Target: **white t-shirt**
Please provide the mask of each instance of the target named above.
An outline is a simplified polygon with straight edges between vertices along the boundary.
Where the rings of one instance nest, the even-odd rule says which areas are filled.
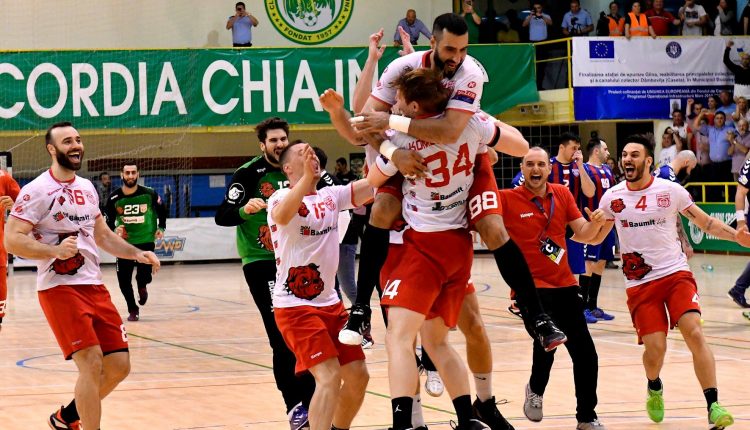
[[[700,18],[707,15],[702,5],[695,5],[690,8],[684,6],[680,8],[679,13],[684,13],[685,17],[685,21],[682,26],[682,36],[693,36],[697,35],[699,36],[703,34],[703,27],[697,25],[700,20]],[[691,27],[688,27],[687,22],[697,24]]]
[[[268,200],[268,221],[276,259],[277,275],[273,293],[273,307],[284,308],[299,306],[312,306],[321,307],[337,304],[340,300],[335,290],[335,276],[338,268],[339,254],[338,220],[340,211],[355,208],[352,199],[353,182],[345,186],[331,186],[322,188],[315,193],[304,197],[296,216],[286,225],[279,225],[273,220],[272,209],[289,193],[291,189],[278,189]]]
[[[31,234],[37,241],[49,245],[57,245],[66,237],[73,235],[77,236],[78,254],[68,260],[50,259],[37,260],[37,289],[41,291],[61,285],[74,285],[103,284],[97,247],[94,238],[95,219],[101,216],[97,190],[89,180],[76,176],[71,182],[63,182],[56,180],[49,169],[22,188],[11,211],[12,216],[33,226]]]
[[[632,191],[627,188],[627,182],[621,182],[606,192],[601,200],[600,207],[610,219],[614,219],[619,238],[627,289],[653,280],[662,278],[681,270],[690,270],[677,233],[677,222],[680,214],[694,204],[688,192],[681,185],[659,178],[653,178],[651,184],[643,190]]]
[[[675,159],[676,155],[676,146],[677,145],[673,144],[667,148],[661,149],[659,156],[658,165],[659,167],[664,166],[671,163]]]
[[[473,170],[476,156],[480,148],[496,139],[497,129],[493,120],[480,112],[472,116],[457,143],[451,144],[435,144],[420,140],[400,132],[396,132],[390,141],[398,147],[417,151],[425,160],[428,170],[427,178],[415,180],[404,179],[402,189],[404,198],[402,211],[405,220],[415,231],[424,232],[443,231],[468,227],[466,208],[469,191],[474,179]],[[377,166],[385,175],[392,176],[399,171],[393,163],[389,162],[383,157],[378,157]]]

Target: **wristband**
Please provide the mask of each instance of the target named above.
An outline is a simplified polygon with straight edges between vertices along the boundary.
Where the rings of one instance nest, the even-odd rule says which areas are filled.
[[[745,214],[743,210],[737,210],[736,213],[736,220],[739,221],[746,221],[745,216]]]
[[[391,114],[389,118],[389,127],[394,130],[396,130],[405,133],[409,134],[409,129],[411,118],[405,117],[406,116],[395,115]]]
[[[384,140],[381,144],[379,150],[380,154],[381,154],[389,160],[393,159],[392,158],[393,153],[399,148],[388,140]]]

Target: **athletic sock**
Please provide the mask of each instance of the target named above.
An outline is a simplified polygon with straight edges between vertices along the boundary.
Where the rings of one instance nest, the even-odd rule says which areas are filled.
[[[482,403],[492,398],[492,373],[473,373],[477,397]]]
[[[463,395],[456,398],[452,400],[455,410],[457,414],[458,422],[459,427],[468,426],[470,425],[470,420],[473,419],[473,412],[471,403],[471,399],[470,395]]]
[[[418,393],[417,395],[413,396],[412,410],[411,415],[411,423],[413,428],[423,427],[425,424],[421,403],[421,397]]]
[[[539,314],[543,313],[537,293],[535,284],[527,263],[521,251],[512,239],[502,246],[493,251],[495,260],[502,277],[509,286],[515,291],[518,305],[524,315],[530,321],[534,321],[538,318]]]
[[[591,310],[598,308],[598,294],[600,289],[601,281],[601,275],[596,274],[592,274],[590,278],[589,292],[587,304],[588,304],[588,309]]]
[[[653,391],[658,391],[663,389],[663,385],[661,380],[658,376],[655,380],[646,379],[648,380],[648,388]]]
[[[357,304],[369,306],[371,297],[374,290],[379,282],[380,272],[386,260],[389,246],[389,230],[371,226],[368,224],[363,233],[359,264],[359,269],[357,281],[357,293],[356,302]]]
[[[587,306],[589,298],[590,287],[591,277],[583,274],[579,274],[579,280],[580,292],[585,308],[589,308]]]
[[[718,401],[718,392],[717,388],[710,388],[703,391],[704,396],[706,400],[707,406],[707,408],[710,412],[710,408],[712,404]]]
[[[393,430],[405,430],[411,428],[412,409],[413,401],[412,397],[407,396],[403,397],[399,397],[391,400],[393,417]]]
[[[421,366],[427,371],[437,371],[437,370],[434,364],[424,347],[422,347]]]
[[[72,423],[79,420],[80,418],[78,414],[76,406],[75,399],[73,399],[68,406],[61,408],[61,418],[67,423]]]

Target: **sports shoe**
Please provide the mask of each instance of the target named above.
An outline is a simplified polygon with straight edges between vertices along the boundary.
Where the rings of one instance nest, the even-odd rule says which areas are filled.
[[[750,312],[743,312],[742,314],[746,319],[750,320]]]
[[[369,325],[366,330],[362,333],[362,337],[363,337],[361,345],[362,349],[371,349],[374,345],[374,341],[371,335],[371,328]]]
[[[526,417],[531,421],[536,422],[540,422],[543,418],[543,396],[538,395],[531,391],[530,387],[527,383],[525,390],[525,398],[523,410]]]
[[[510,313],[520,318],[522,318],[522,314],[520,310],[517,305],[516,301],[512,301],[508,308],[507,308]]]
[[[590,324],[597,323],[599,320],[593,315],[591,310],[587,309],[586,308],[583,312],[587,324]]]
[[[134,312],[129,312],[129,316],[128,316],[127,320],[130,321],[134,322],[139,320],[139,311],[132,311]]]
[[[476,419],[472,419],[467,426],[461,426],[452,421],[450,423],[452,429],[457,430],[492,430],[487,425],[480,421]]]
[[[613,262],[615,261],[607,261],[605,265],[605,268],[610,269],[618,269],[619,267],[618,265]],[[619,261],[619,259],[615,260],[618,261]]]
[[[444,385],[442,380],[438,372],[434,371],[426,370],[426,374],[425,389],[429,395],[434,397],[438,397],[442,395],[444,391]]]
[[[148,292],[146,287],[140,288],[142,287],[138,287],[138,294],[139,298],[138,303],[142,306],[146,304],[148,297]]]
[[[748,304],[743,291],[742,291],[735,286],[728,291],[728,296],[739,306],[743,308],[750,308],[750,304]]]
[[[577,430],[606,430],[604,425],[597,419],[592,420],[594,421],[588,422],[578,422],[576,429]]]
[[[308,411],[306,407],[300,402],[288,413],[288,417],[291,430],[300,430],[305,428],[309,429]]]
[[[486,401],[482,402],[477,397],[473,403],[473,410],[475,417],[488,425],[491,430],[515,430],[513,426],[504,418],[497,407],[497,404],[494,396]]]
[[[50,415],[48,423],[51,429],[56,430],[81,430],[80,420],[75,421],[71,423],[66,423],[62,418],[61,413],[62,407]]]
[[[546,352],[550,352],[567,341],[567,337],[554,323],[548,315],[544,314],[540,314],[534,325],[533,332],[537,339],[544,348]]]
[[[369,306],[367,305],[354,304],[350,310],[349,318],[343,329],[339,332],[338,339],[342,344],[351,345],[361,345],[363,338],[362,333],[364,333],[370,325],[371,310]]]
[[[708,417],[709,424],[713,425],[712,429],[721,430],[733,424],[734,422],[733,416],[723,407],[717,402],[711,403],[711,405]]]
[[[603,309],[597,307],[594,309],[590,311],[591,315],[595,317],[597,320],[601,320],[608,321],[615,319],[615,316],[607,313],[602,310]]]
[[[647,392],[648,396],[646,404],[646,408],[649,418],[654,422],[658,423],[662,421],[664,417],[664,411],[663,388],[661,390],[655,391],[647,388]]]

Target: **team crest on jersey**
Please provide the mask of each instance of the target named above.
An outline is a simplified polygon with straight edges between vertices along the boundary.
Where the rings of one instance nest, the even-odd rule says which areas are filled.
[[[635,252],[632,253],[623,253],[622,256],[623,264],[622,271],[628,280],[641,280],[654,268],[646,263],[641,253]]]
[[[29,194],[25,194],[22,198],[23,201],[28,201],[30,200],[30,196]]]
[[[306,217],[308,216],[310,212],[308,208],[305,204],[306,203],[302,202],[298,210],[298,215],[302,217]]]
[[[61,212],[59,211],[53,215],[53,218],[57,223],[65,218],[65,215]]]
[[[85,191],[84,193],[88,200],[93,202],[94,200],[94,195],[89,191]]]
[[[271,231],[267,225],[261,225],[258,231],[258,235],[256,240],[259,246],[269,251],[273,251],[271,236]]]
[[[616,199],[611,201],[610,205],[610,209],[615,213],[621,213],[626,207],[625,203],[624,203],[623,199],[619,198],[621,199]]]
[[[324,201],[326,208],[332,211],[335,210],[335,204],[333,200],[330,196],[327,196]]]
[[[670,194],[668,193],[664,193],[666,194],[657,194],[657,206],[661,208],[666,208],[670,207],[671,203]]]
[[[270,182],[262,182],[260,185],[259,189],[260,193],[263,197],[268,198],[275,192],[275,190]]]
[[[285,285],[287,290],[297,297],[306,300],[312,300],[320,295],[324,289],[324,282],[321,277],[319,266],[312,263],[305,266],[299,266],[290,268],[288,274],[287,280]]]
[[[116,206],[116,212],[119,214],[117,215],[122,215],[124,212],[124,208],[120,206],[118,206],[117,208]]]

